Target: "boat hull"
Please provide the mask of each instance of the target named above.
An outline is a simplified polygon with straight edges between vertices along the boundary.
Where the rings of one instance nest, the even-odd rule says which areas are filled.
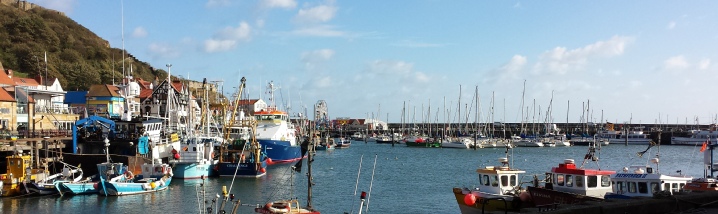
[[[26,186],[27,190],[32,193],[42,195],[47,195],[51,194],[58,193],[58,191],[55,187],[54,185],[50,184],[27,183]]]
[[[16,196],[26,193],[21,189],[22,185],[22,184],[15,183],[13,184],[3,184],[2,189],[0,193],[1,196],[6,197]]]
[[[270,164],[277,163],[284,163],[293,162],[301,159],[301,146],[291,146],[290,141],[270,140],[264,140],[258,139],[259,144],[261,145],[262,149],[271,160]]]
[[[531,186],[528,186],[527,188],[535,205],[538,206],[553,204],[557,203],[562,204],[573,204],[588,201],[603,201],[603,199],[601,198],[594,197],[577,194],[565,192],[558,191],[544,188],[540,188]]]
[[[59,190],[61,194],[80,195],[97,194],[98,190],[95,188],[95,184],[99,184],[95,182],[85,183],[76,183],[62,182],[58,182],[55,184],[57,189]]]
[[[476,201],[473,205],[469,205],[464,201],[464,197],[471,192],[465,191],[460,188],[454,188],[453,191],[455,195],[455,198],[462,214],[475,214],[494,211],[519,211],[522,205],[520,198],[511,196],[507,196],[492,198],[490,199],[486,198],[478,197]]]
[[[166,176],[161,179],[156,180],[158,181],[146,182],[127,183],[119,182],[112,182],[104,181],[99,184],[97,188],[103,188],[99,192],[100,195],[107,196],[116,196],[131,195],[148,193],[162,191],[167,189],[172,179],[170,176]],[[154,188],[152,187],[151,183],[155,183]]]
[[[441,143],[421,142],[411,142],[407,141],[406,143],[405,141],[406,146],[411,147],[422,147],[433,148],[437,148],[441,147]]]
[[[214,176],[213,164],[209,163],[176,163],[173,168],[174,178],[183,179],[199,179],[203,177]]]
[[[218,175],[222,177],[261,177],[266,175],[266,169],[267,163],[265,161],[260,164],[250,163],[218,163],[217,165]]]

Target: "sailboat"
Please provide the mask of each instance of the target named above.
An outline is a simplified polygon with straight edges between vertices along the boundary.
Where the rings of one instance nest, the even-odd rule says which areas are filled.
[[[297,199],[291,196],[286,199],[282,199],[270,202],[262,206],[255,207],[255,213],[274,214],[296,214],[300,213],[309,214],[317,214],[321,213],[312,207],[312,188],[313,184],[312,169],[312,163],[314,160],[314,156],[316,152],[313,145],[309,142],[315,142],[314,139],[307,139],[301,144],[302,156],[307,155],[307,168],[308,172],[306,173],[308,182],[307,205],[302,207]],[[301,172],[303,161],[301,160],[291,167],[297,172]],[[310,136],[314,136],[314,134],[310,134]]]

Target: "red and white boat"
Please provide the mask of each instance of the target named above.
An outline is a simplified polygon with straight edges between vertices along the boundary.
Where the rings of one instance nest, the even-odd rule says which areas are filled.
[[[573,159],[565,159],[564,162],[559,164],[558,167],[553,167],[550,172],[546,173],[546,178],[544,187],[528,187],[529,192],[535,205],[540,206],[554,204],[571,204],[586,201],[602,201],[605,194],[612,192],[612,185],[610,175],[617,173],[611,170],[591,169],[587,169],[583,168],[583,163],[581,167],[576,167]],[[588,161],[599,161],[595,154],[596,147],[591,146],[584,159],[584,164]]]

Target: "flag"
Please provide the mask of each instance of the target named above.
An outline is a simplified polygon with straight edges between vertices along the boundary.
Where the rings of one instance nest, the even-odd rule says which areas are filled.
[[[700,150],[700,152],[704,152],[706,150],[707,146],[707,142],[708,144],[707,140],[705,143],[704,141]]]

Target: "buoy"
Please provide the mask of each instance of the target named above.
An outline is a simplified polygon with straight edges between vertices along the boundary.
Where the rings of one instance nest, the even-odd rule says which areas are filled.
[[[261,167],[259,171],[262,173],[266,173],[266,169],[263,167]]]
[[[151,182],[150,185],[151,189],[155,189],[156,185],[154,182]]]
[[[271,158],[267,158],[266,160],[267,164],[272,164],[273,162]]]
[[[180,159],[180,154],[176,153],[174,155],[175,160],[176,159]]]
[[[464,200],[465,204],[469,206],[473,206],[475,204],[476,200],[476,196],[470,193],[466,195],[465,194]]]
[[[94,182],[93,187],[95,190],[99,190],[99,183],[95,183]]]

